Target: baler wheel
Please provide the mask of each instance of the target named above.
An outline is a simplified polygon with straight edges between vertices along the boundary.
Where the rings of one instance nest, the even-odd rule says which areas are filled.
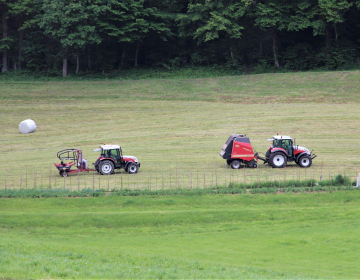
[[[302,156],[301,156],[298,162],[299,166],[305,168],[307,168],[311,166],[312,162],[312,160],[310,156],[308,155],[304,155]]]
[[[287,162],[287,158],[284,153],[280,152],[275,152],[271,154],[269,160],[270,165],[274,168],[281,168],[285,166]]]
[[[99,169],[101,174],[104,175],[109,175],[113,173],[114,171],[114,165],[112,161],[108,160],[103,160],[105,161],[101,161],[99,165]]]
[[[230,165],[231,168],[234,169],[239,169],[241,165],[241,162],[238,160],[233,160]]]
[[[60,176],[65,177],[69,176],[67,175],[69,174],[65,171],[61,171],[59,172]]]

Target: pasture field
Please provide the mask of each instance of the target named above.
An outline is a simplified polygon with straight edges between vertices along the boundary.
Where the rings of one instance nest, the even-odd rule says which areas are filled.
[[[234,278],[238,279],[261,278],[338,278],[358,278],[360,271],[358,264],[359,250],[358,233],[360,229],[359,192],[335,192],[334,193],[253,195],[225,195],[138,197],[57,198],[37,199],[2,199],[0,205],[0,279],[106,278]]]
[[[252,187],[259,181],[326,179],[345,173],[353,181],[360,171],[360,116],[359,111],[360,72],[317,72],[282,74],[270,74],[202,79],[178,79],[123,81],[65,81],[47,82],[25,81],[0,81],[0,140],[3,148],[0,158],[0,189],[34,188],[107,189],[119,188],[144,189],[200,188],[238,181]],[[299,194],[170,196],[122,197],[112,196],[84,198],[0,199],[0,278],[13,279],[26,278],[254,278],[357,278],[360,272],[357,264],[359,257],[359,192],[304,193]],[[276,170],[260,163],[257,169],[230,170],[219,155],[220,149],[230,134],[243,133],[249,136],[256,151],[265,152],[270,144],[265,140],[277,133],[294,137],[298,144],[314,150],[318,156],[309,169],[301,169],[294,164],[288,165],[286,169]],[[57,151],[67,148],[81,148],[90,165],[98,155],[92,151],[104,142],[122,145],[124,154],[137,156],[142,165],[138,174],[130,176],[121,171],[111,176],[103,176],[87,173],[62,178],[57,174],[54,165]],[[36,121],[37,131],[31,134],[20,134],[18,124],[28,117]]]
[[[0,81],[0,123],[1,127],[0,138],[3,148],[0,160],[0,187],[18,188],[23,187],[32,187],[67,187],[76,188],[80,186],[106,188],[120,187],[121,179],[125,187],[160,188],[200,186],[228,182],[232,171],[232,178],[243,181],[245,176],[249,176],[248,183],[273,178],[284,177],[284,170],[271,170],[260,162],[258,170],[231,171],[219,155],[219,151],[230,134],[244,133],[249,136],[256,151],[265,152],[270,144],[266,140],[277,132],[297,138],[297,144],[313,149],[318,156],[309,170],[300,169],[294,164],[287,166],[287,177],[328,178],[340,173],[355,178],[359,172],[360,153],[358,137],[360,130],[359,98],[360,82],[360,71],[348,72],[316,72],[284,74],[271,74],[186,80],[180,79],[124,81],[72,81],[52,82],[18,81]],[[89,173],[64,181],[57,174],[52,162],[57,162],[56,152],[66,148],[81,148],[89,164],[93,163],[98,155],[92,151],[104,142],[122,145],[124,154],[136,155],[142,164],[138,175],[129,177],[122,171],[109,178],[93,178],[94,174]],[[19,133],[18,124],[26,118],[34,119],[37,125],[36,133],[24,135]]]

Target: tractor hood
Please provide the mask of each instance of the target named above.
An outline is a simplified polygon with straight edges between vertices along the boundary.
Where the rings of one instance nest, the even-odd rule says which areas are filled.
[[[128,158],[133,159],[137,164],[138,160],[137,158],[133,156],[123,155],[123,158]]]
[[[306,148],[301,146],[295,146],[294,149],[296,148],[296,149],[305,151],[306,153],[310,155],[310,151]]]

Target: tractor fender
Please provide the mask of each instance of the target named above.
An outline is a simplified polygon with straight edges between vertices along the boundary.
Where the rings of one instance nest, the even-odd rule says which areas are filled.
[[[104,157],[99,159],[101,160],[99,161],[110,160],[114,163],[114,166],[116,166],[116,164],[114,160],[114,159],[108,157]]]
[[[295,156],[295,162],[298,162],[299,158],[304,155],[307,155],[308,153],[304,151],[305,152],[300,153]]]
[[[125,171],[129,165],[133,163],[139,165],[135,162],[131,161],[128,161],[125,163],[125,167],[124,165]]]
[[[288,158],[288,154],[285,149],[281,148],[276,147],[278,148],[273,148],[271,149],[271,153],[276,152],[281,152],[285,153],[285,154]]]

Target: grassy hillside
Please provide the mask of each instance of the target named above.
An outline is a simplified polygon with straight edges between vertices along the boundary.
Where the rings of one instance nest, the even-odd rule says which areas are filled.
[[[358,236],[360,217],[358,209],[360,198],[358,193],[345,193],[337,192],[328,194],[272,195],[262,196],[244,195],[240,196],[228,195],[184,197],[180,196],[150,197],[124,197],[32,199],[14,199],[2,200],[0,206],[0,278],[119,278],[259,278],[357,278],[360,272],[357,263],[359,252]]]
[[[244,183],[248,187],[256,187],[259,180],[276,182],[328,178],[341,173],[355,179],[359,171],[360,153],[358,137],[360,130],[359,103],[360,71],[347,72],[274,74],[187,80],[85,81],[40,82],[32,81],[0,81],[0,139],[3,149],[0,159],[0,189],[24,188],[105,189],[122,188],[126,189],[199,188],[234,182]],[[359,192],[339,192],[259,195],[218,195],[122,197],[114,196],[82,198],[0,199],[0,278],[12,279],[43,278],[274,278],[357,278],[360,272],[358,267]],[[292,163],[280,171],[261,164],[258,169],[230,170],[218,153],[230,133],[244,133],[249,136],[256,151],[265,152],[269,144],[266,139],[277,133],[294,137],[298,144],[314,150],[318,156],[309,169],[302,169]],[[141,163],[140,173],[130,176],[121,171],[112,176],[101,176],[90,173],[69,176],[65,180],[57,174],[52,162],[57,162],[56,152],[66,148],[81,148],[89,163],[94,162],[98,154],[92,151],[104,142],[121,145],[125,154],[137,156]],[[31,134],[20,134],[18,128],[20,122],[28,117],[36,121],[37,131]]]
[[[340,173],[355,177],[358,173],[360,153],[358,138],[360,127],[358,108],[360,71],[344,72],[273,74],[186,80],[179,79],[126,81],[81,81],[45,82],[17,81],[1,82],[0,124],[2,128],[0,138],[3,148],[0,164],[0,185],[5,186],[5,179],[9,188],[24,186],[25,176],[29,187],[49,187],[49,182],[53,185],[64,186],[56,172],[53,162],[57,162],[56,152],[66,148],[81,148],[90,165],[99,155],[91,151],[103,143],[120,144],[125,154],[136,155],[142,164],[138,177],[122,178],[131,188],[139,184],[143,187],[189,187],[191,176],[193,187],[214,184],[216,179],[220,182],[229,181],[230,171],[225,169],[224,160],[219,157],[219,151],[229,135],[235,133],[244,133],[249,136],[256,151],[265,152],[270,144],[265,140],[278,132],[297,139],[297,144],[313,149],[318,156],[309,170],[300,169],[294,164],[288,166],[286,176],[283,170],[270,170],[262,164],[258,170],[233,172],[232,177],[242,181],[244,176],[250,176],[247,182],[265,178],[302,177],[311,178],[332,177]],[[65,181],[66,185],[76,188],[80,185],[98,186],[97,180],[102,180],[100,187],[119,186],[120,178],[111,177],[109,182],[102,178],[93,178],[93,174],[82,174],[77,178]],[[21,121],[28,118],[34,119],[37,125],[36,133],[24,135],[19,133],[18,126]]]

